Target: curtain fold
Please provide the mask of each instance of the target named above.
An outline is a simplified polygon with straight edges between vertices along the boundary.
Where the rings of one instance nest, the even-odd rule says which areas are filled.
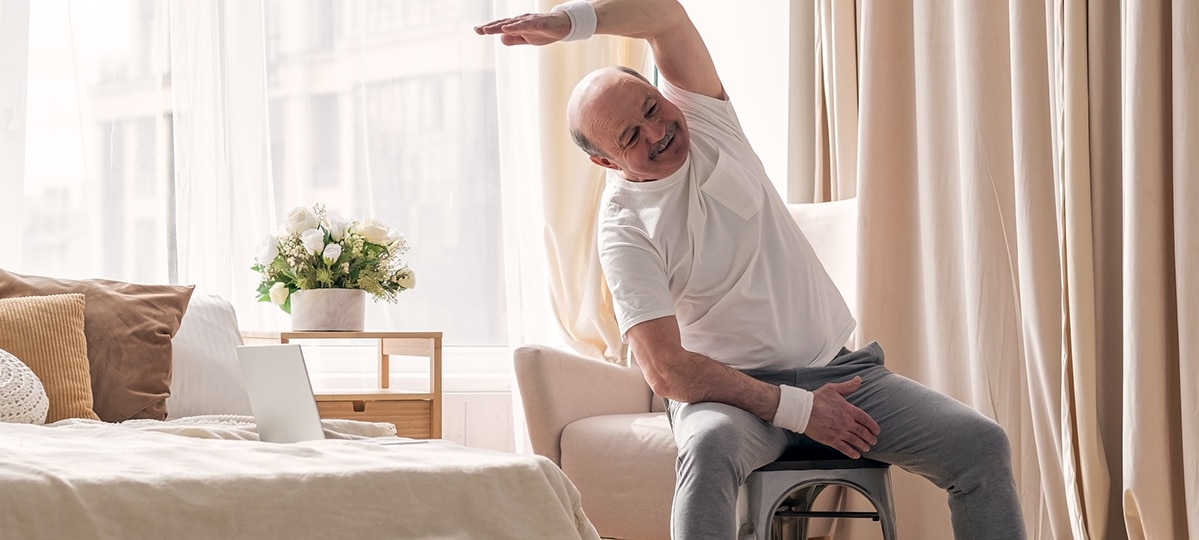
[[[565,116],[566,107],[573,85],[563,85],[562,81],[577,81],[593,69],[614,64],[626,65],[647,74],[648,48],[643,41],[607,36],[602,38],[545,50],[542,54],[542,71],[553,75],[544,80],[552,88],[543,88],[542,103],[548,110],[540,126],[543,134],[541,158],[542,162],[545,218],[545,244],[550,263],[550,289],[555,315],[573,347],[584,354],[618,363],[625,361],[626,351],[615,318],[611,299],[599,263],[596,230],[599,199],[604,187],[605,172],[588,161],[570,139]]]
[[[860,294],[863,299],[860,318],[861,335],[880,341],[888,352],[888,367],[971,405],[1000,423],[1010,436],[1016,477],[1030,531],[1036,538],[1064,525],[1053,522],[1064,513],[1056,442],[1059,438],[1060,272],[1056,239],[1054,206],[1053,167],[1050,138],[1045,10],[1015,3],[862,2],[861,99],[859,194],[861,201]],[[904,537],[944,537],[948,530],[948,511],[937,487],[906,473],[897,475],[899,514],[922,516],[902,523]]]
[[[1096,293],[1094,243],[1092,228],[1090,131],[1091,127],[1087,48],[1088,10],[1085,0],[1067,0],[1048,4],[1054,12],[1051,27],[1054,48],[1054,79],[1058,80],[1053,105],[1055,130],[1058,189],[1059,237],[1062,271],[1063,322],[1062,361],[1062,425],[1059,453],[1064,471],[1063,488],[1069,508],[1070,530],[1075,538],[1104,538],[1116,515],[1111,512],[1109,454],[1102,437],[1105,419],[1110,422],[1112,415],[1104,415],[1100,405],[1103,397],[1096,380],[1099,370],[1095,312]]]
[[[0,215],[7,216],[10,223],[25,224],[24,184],[26,133],[26,93],[20,89],[28,76],[29,20],[30,6],[28,0],[16,1],[0,1],[0,128],[0,162],[0,199]],[[18,268],[21,262],[23,235],[15,235],[8,240],[8,248],[0,251],[0,268]]]
[[[1177,273],[1176,250],[1178,240],[1194,233],[1195,229],[1176,228],[1175,184],[1196,182],[1196,170],[1176,169],[1176,154],[1194,153],[1198,141],[1181,138],[1175,121],[1189,118],[1192,105],[1174,97],[1176,77],[1187,75],[1199,58],[1185,58],[1186,45],[1199,39],[1193,21],[1185,20],[1187,9],[1170,3],[1126,1],[1122,3],[1121,99],[1124,208],[1122,212],[1123,224],[1124,345],[1123,494],[1124,518],[1130,538],[1194,538],[1199,532],[1188,527],[1186,481],[1182,481],[1188,444],[1183,438],[1185,422],[1194,424],[1199,418],[1182,407],[1182,393],[1194,393],[1196,380],[1183,380],[1184,365],[1197,360],[1181,356],[1181,333],[1194,333],[1194,328],[1180,328],[1180,313],[1196,300],[1179,295],[1179,283],[1199,276]],[[1199,200],[1189,200],[1182,207],[1193,207]]]
[[[849,199],[857,195],[858,127],[858,85],[857,16],[855,0],[818,0],[816,4],[816,46],[817,113],[814,185],[810,199],[805,195],[802,200],[817,202]]]
[[[170,5],[174,177],[177,247],[180,282],[201,284],[205,292],[231,299],[246,328],[286,327],[287,321],[279,312],[258,310],[252,293],[257,287],[258,276],[247,270],[259,245],[281,220],[274,206],[265,64],[265,33],[263,1],[197,2],[174,0]]]
[[[1184,514],[1190,540],[1199,540],[1199,391],[1199,344],[1199,291],[1199,214],[1193,211],[1199,200],[1199,116],[1199,6],[1194,2],[1176,2],[1172,4],[1171,33],[1172,67],[1173,169],[1173,217],[1175,269],[1179,336],[1179,384],[1181,392],[1181,480],[1185,497]]]
[[[609,36],[597,36],[589,40],[541,48],[512,48],[504,51],[509,70],[526,75],[520,78],[501,76],[501,98],[505,104],[529,115],[505,114],[500,120],[501,133],[522,144],[506,146],[502,159],[505,183],[520,182],[526,186],[515,193],[541,193],[541,208],[536,211],[545,217],[539,247],[526,238],[522,245],[546,251],[546,278],[553,315],[568,344],[583,355],[619,363],[625,362],[626,351],[614,315],[612,303],[599,264],[596,234],[596,214],[604,184],[604,171],[590,163],[570,138],[565,110],[574,83],[596,68],[617,64],[632,67],[651,78],[648,48],[643,41]],[[497,2],[497,13],[515,13],[550,10],[558,1],[547,0],[535,2],[519,1]],[[544,291],[545,286],[525,289],[529,292]],[[513,177],[530,179],[535,186]],[[504,192],[513,196],[511,187]]]
[[[1028,528],[1033,538],[1199,538],[1199,474],[1196,339],[1198,223],[1190,209],[1199,204],[1196,169],[1199,9],[1186,2],[1160,3],[1052,0],[1042,3],[863,2],[861,7],[859,164],[861,297],[879,299],[860,306],[861,332],[888,348],[888,366],[960,399],[997,420],[1009,433]],[[921,516],[918,523],[901,523],[904,536],[935,537],[947,535],[943,505],[930,486],[898,477],[900,514]]]

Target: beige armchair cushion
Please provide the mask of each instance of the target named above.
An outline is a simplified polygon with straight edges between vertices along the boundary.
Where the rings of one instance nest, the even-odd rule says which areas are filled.
[[[595,416],[578,420],[568,425],[562,433],[562,469],[581,492],[584,511],[604,537],[645,540],[668,537],[675,476],[676,447],[665,413],[639,413]]]
[[[535,453],[544,456],[561,465],[561,435],[566,426],[577,420],[598,415],[650,412],[652,393],[639,370],[583,357],[577,354],[541,346],[519,347],[514,354],[514,369],[528,426],[531,445]]]
[[[580,492],[583,509],[602,536],[609,538],[652,540],[669,538],[669,517],[673,494],[676,449],[665,413],[653,412],[655,397],[638,369],[586,358],[573,353],[542,346],[529,346],[516,349],[514,361],[515,372],[533,451],[558,463]]]

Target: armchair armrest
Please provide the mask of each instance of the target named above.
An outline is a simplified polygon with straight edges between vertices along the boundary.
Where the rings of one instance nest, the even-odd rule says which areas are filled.
[[[514,371],[526,419],[531,444],[534,452],[550,459],[560,466],[562,430],[569,424],[580,419],[600,415],[650,412],[652,394],[639,369],[626,367],[591,359],[568,352],[544,346],[524,346],[514,351]]]

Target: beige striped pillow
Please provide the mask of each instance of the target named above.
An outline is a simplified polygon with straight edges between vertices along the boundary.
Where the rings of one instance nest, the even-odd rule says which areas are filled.
[[[6,350],[24,362],[42,382],[50,403],[46,423],[68,418],[99,419],[94,411],[83,313],[85,305],[84,294],[57,294],[45,296],[31,296],[0,299],[0,349]]]

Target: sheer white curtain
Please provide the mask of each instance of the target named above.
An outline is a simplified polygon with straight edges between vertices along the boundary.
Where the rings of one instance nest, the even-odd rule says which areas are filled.
[[[548,313],[544,284],[521,277],[544,268],[543,251],[522,249],[517,239],[540,233],[539,212],[525,212],[523,197],[534,198],[537,192],[501,192],[496,67],[492,45],[470,29],[493,16],[492,0],[306,0],[302,1],[2,0],[0,28],[29,26],[27,55],[17,46],[0,54],[0,84],[10,82],[23,93],[12,100],[24,133],[0,137],[0,152],[24,159],[19,173],[7,159],[0,180],[1,205],[18,209],[21,230],[17,248],[0,250],[0,265],[16,272],[78,278],[101,277],[131,281],[192,283],[198,290],[231,299],[245,329],[287,329],[289,320],[275,306],[254,301],[258,277],[250,268],[262,240],[290,207],[320,203],[346,218],[375,217],[404,233],[412,247],[405,259],[417,274],[417,287],[400,295],[399,304],[370,304],[366,324],[376,328],[444,331],[447,345],[491,347],[521,342],[524,335],[542,333]],[[0,112],[7,111],[8,90],[0,88]]]
[[[25,153],[25,92],[28,70],[28,2],[0,1],[0,214],[8,218],[9,228],[24,223],[24,188],[23,184]],[[0,267],[12,268],[20,260],[23,241],[23,234],[9,234],[8,248],[0,251]]]
[[[5,206],[17,206],[21,210],[6,215],[20,218],[12,226],[18,233],[12,249],[0,250],[0,265],[17,272],[73,278],[100,277],[147,282],[169,282],[175,265],[168,258],[171,227],[167,217],[173,203],[170,187],[162,181],[168,168],[164,144],[168,127],[162,108],[166,59],[164,5],[151,2],[70,2],[63,0],[28,2],[6,0],[3,5],[3,26],[27,24],[27,50],[22,43],[4,51],[9,60],[13,51],[26,51],[27,72],[7,81],[0,95],[17,97],[7,116],[8,132],[20,135],[15,160],[6,162],[0,184]]]
[[[499,179],[494,64],[484,41],[469,30],[491,12],[488,0],[394,0],[386,2],[359,0],[292,2],[274,0],[262,2],[172,3],[172,47],[176,103],[190,114],[190,124],[177,123],[176,150],[189,168],[177,170],[181,224],[191,236],[180,236],[180,261],[191,273],[180,277],[223,287],[222,294],[234,299],[246,327],[275,327],[287,324],[275,307],[254,302],[251,295],[258,276],[243,270],[253,258],[257,244],[289,208],[323,203],[334,213],[349,217],[377,217],[406,235],[412,248],[406,259],[417,275],[417,288],[401,294],[398,305],[372,304],[367,325],[384,328],[444,331],[449,343],[461,345],[505,345],[508,341],[507,285],[504,247]],[[211,212],[229,216],[233,226],[226,232],[211,226]]]
[[[171,114],[173,121],[173,183],[176,195],[177,256],[180,282],[202,284],[202,291],[233,300],[244,327],[259,328],[285,323],[282,312],[260,309],[247,291],[255,290],[258,280],[244,261],[252,261],[259,242],[279,224],[279,211],[274,205],[274,184],[270,166],[270,139],[266,93],[264,3],[260,1],[218,2],[171,2],[169,29],[172,72],[171,83]]]

